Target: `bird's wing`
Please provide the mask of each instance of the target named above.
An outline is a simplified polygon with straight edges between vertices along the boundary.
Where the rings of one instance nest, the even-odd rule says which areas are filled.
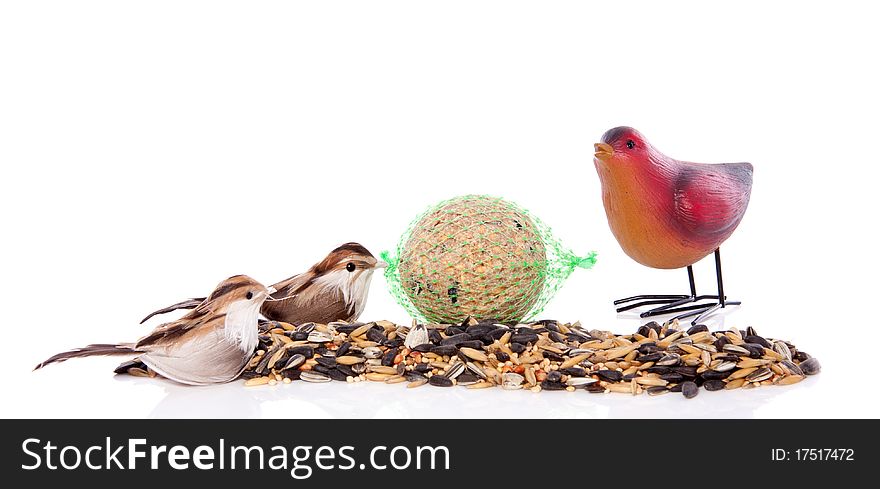
[[[153,346],[160,346],[165,345],[185,334],[198,330],[209,329],[213,327],[220,327],[225,320],[225,314],[216,314],[207,307],[201,307],[195,309],[179,320],[159,325],[148,335],[140,339],[135,346],[138,349]]]
[[[706,241],[722,241],[730,235],[742,219],[748,204],[752,182],[752,165],[748,163],[729,163],[712,165],[692,164],[684,167],[675,182],[674,191],[674,211],[676,223],[686,232],[690,239]]]
[[[301,292],[303,288],[309,284],[314,279],[314,274],[309,272],[305,272],[281,281],[273,285],[276,290],[277,291],[270,296],[271,299],[278,300],[290,298],[295,296]]]

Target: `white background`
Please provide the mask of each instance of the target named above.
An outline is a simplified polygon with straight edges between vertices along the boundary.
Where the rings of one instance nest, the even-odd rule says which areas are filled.
[[[875,417],[876,303],[878,80],[876,14],[855,2],[738,2],[717,6],[708,2],[267,2],[4,2],[0,8],[0,202],[2,210],[2,400],[3,417],[449,417]],[[303,270],[341,242],[358,240],[375,253],[393,247],[411,218],[435,201],[466,193],[501,194],[539,215],[571,249],[601,253],[593,271],[577,270],[542,316],[623,332],[634,329],[640,321],[613,313],[610,300],[635,293],[686,292],[686,272],[650,270],[627,259],[607,228],[592,160],[592,145],[606,129],[631,124],[670,156],[700,162],[751,161],[756,169],[751,205],[742,225],[722,249],[728,294],[746,304],[709,326],[753,326],[765,336],[789,339],[821,360],[824,373],[792,387],[702,394],[697,398],[514,392],[331,383],[245,389],[240,384],[190,389],[162,381],[112,376],[118,357],[72,361],[32,373],[32,366],[57,351],[94,342],[135,340],[156,323],[137,325],[144,313],[177,300],[206,293],[224,277],[243,272],[269,284]],[[377,275],[363,319],[407,321]],[[697,264],[698,288],[709,293],[714,285],[711,259]]]

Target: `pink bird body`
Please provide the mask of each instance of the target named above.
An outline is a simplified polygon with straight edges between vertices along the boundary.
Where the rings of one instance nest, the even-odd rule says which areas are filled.
[[[691,265],[716,250],[735,230],[745,214],[751,192],[753,168],[750,163],[703,164],[675,160],[654,149],[634,128],[620,127],[607,131],[596,147],[595,165],[601,182],[603,202],[611,231],[626,254],[643,265],[661,269],[675,269]]]

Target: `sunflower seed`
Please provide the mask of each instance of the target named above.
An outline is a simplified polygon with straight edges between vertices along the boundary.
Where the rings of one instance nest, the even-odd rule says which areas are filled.
[[[315,330],[309,333],[307,340],[312,343],[325,343],[333,341],[333,335],[329,333]]]
[[[655,365],[664,366],[673,366],[678,365],[681,361],[680,355],[673,353],[664,356],[657,361]]]
[[[759,368],[744,378],[748,381],[753,382],[758,382],[769,379],[773,374],[773,373],[769,368],[763,367]]]
[[[417,324],[407,333],[404,346],[411,349],[415,347],[429,342],[429,337],[428,332],[425,326],[420,324]]]
[[[690,381],[686,381],[681,384],[681,391],[685,398],[691,399],[696,396],[699,392],[699,388],[694,382]]]
[[[720,372],[726,372],[732,370],[736,367],[736,362],[724,361],[713,367],[713,370]]]
[[[442,375],[434,375],[430,377],[429,382],[431,385],[441,387],[449,387],[453,386],[453,381],[450,379]]]
[[[303,371],[300,375],[300,379],[307,382],[319,383],[328,382],[332,380],[328,375],[319,372],[311,371]]]
[[[733,353],[739,355],[749,355],[749,350],[737,345],[730,343],[723,345],[723,351]]]
[[[446,371],[445,376],[450,379],[455,379],[465,371],[466,367],[465,363],[460,362],[456,362]]]
[[[818,361],[815,357],[811,357],[801,362],[799,365],[802,371],[807,375],[814,375],[818,374],[821,370],[821,366]]]
[[[790,361],[792,358],[792,354],[789,348],[784,342],[780,341],[774,341],[773,346],[773,350],[783,356],[783,359]]]
[[[306,359],[304,355],[298,354],[294,354],[288,358],[284,365],[280,370],[283,371],[296,368],[303,364]]]

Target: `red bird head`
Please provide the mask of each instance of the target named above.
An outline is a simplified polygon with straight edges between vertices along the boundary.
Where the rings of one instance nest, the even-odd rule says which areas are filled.
[[[625,126],[621,126],[609,130],[602,135],[601,142],[595,144],[595,163],[598,171],[609,170],[611,166],[626,166],[635,171],[634,166],[640,166],[648,162],[655,151],[641,134],[633,128]]]

